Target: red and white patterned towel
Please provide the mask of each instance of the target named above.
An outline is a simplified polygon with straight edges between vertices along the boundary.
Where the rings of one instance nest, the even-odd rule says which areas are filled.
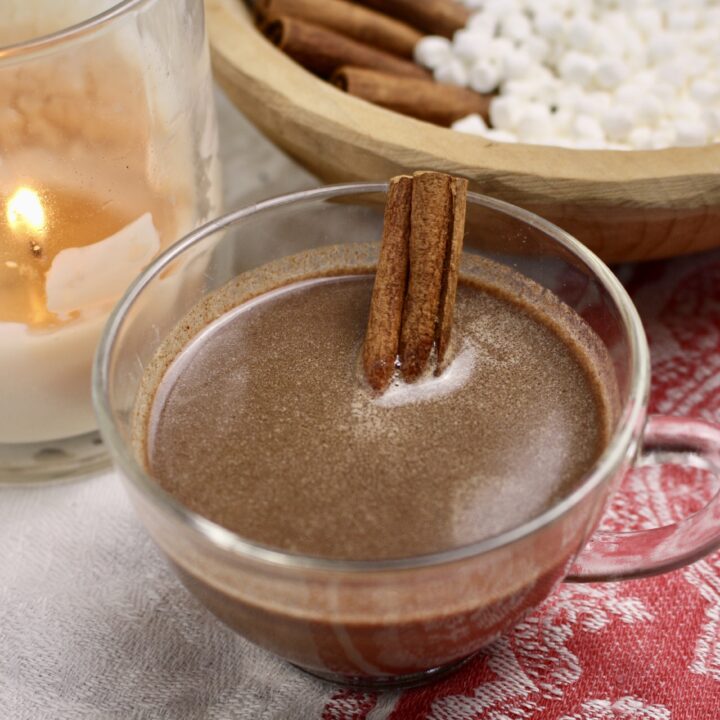
[[[691,566],[657,578],[609,584],[563,585],[541,608],[453,676],[428,687],[398,693],[380,694],[336,690],[326,705],[321,720],[720,720],[720,556],[720,552]],[[652,412],[690,416],[720,422],[720,252],[616,269],[638,306],[650,341],[653,361]],[[712,482],[703,472],[669,468],[644,468],[629,475],[603,522],[606,528],[631,529],[666,524],[696,510],[712,491]]]

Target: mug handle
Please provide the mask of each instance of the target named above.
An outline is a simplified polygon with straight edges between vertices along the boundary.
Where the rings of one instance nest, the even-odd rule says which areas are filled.
[[[694,562],[720,546],[720,490],[702,509],[680,522],[653,529],[627,532],[596,532],[581,551],[565,580],[571,582],[587,582],[610,581],[643,577],[663,573]],[[720,480],[720,427],[702,420],[658,415],[652,415],[648,419],[643,437],[641,455],[635,467],[671,464],[708,469]]]

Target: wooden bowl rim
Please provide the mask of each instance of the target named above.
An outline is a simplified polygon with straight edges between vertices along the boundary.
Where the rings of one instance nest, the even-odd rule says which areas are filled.
[[[231,82],[242,82],[250,92],[264,91],[264,99],[277,113],[292,113],[295,121],[320,133],[339,136],[368,152],[402,162],[408,157],[416,167],[431,167],[467,176],[482,182],[483,178],[506,179],[509,185],[521,191],[537,190],[538,178],[552,184],[557,202],[574,202],[580,194],[591,201],[595,194],[599,201],[610,192],[618,193],[618,184],[628,202],[667,207],[698,207],[720,203],[720,142],[698,147],[678,147],[661,150],[590,150],[512,143],[499,143],[437,126],[392,112],[345,94],[305,70],[271,44],[255,28],[249,13],[239,0],[207,0],[207,21],[214,64],[221,75],[232,73]],[[366,128],[374,128],[375,134],[371,135]]]

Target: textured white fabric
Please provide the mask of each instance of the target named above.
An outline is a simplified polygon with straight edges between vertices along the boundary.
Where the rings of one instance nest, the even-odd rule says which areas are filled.
[[[303,720],[320,717],[333,688],[280,661],[235,635],[201,606],[176,579],[141,526],[116,475],[108,474],[91,480],[50,487],[0,489],[0,719],[5,720],[205,719],[212,720]]]

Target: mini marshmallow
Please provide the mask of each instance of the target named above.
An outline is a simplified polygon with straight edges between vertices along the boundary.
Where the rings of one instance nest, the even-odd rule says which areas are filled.
[[[627,14],[622,10],[618,10],[617,8],[606,11],[602,17],[601,22],[606,28],[616,33],[621,33],[627,27],[628,21]]]
[[[658,83],[665,84],[677,89],[683,88],[687,82],[688,78],[688,70],[685,66],[680,64],[673,59],[658,66],[656,71]]]
[[[509,39],[500,37],[492,39],[486,46],[485,52],[483,53],[483,57],[489,57],[499,62],[503,62],[505,58],[514,51],[514,44]]]
[[[488,127],[484,119],[479,114],[471,114],[453,123],[452,128],[456,131],[479,135],[483,135],[487,132]]]
[[[500,81],[500,72],[497,64],[489,60],[481,60],[472,67],[469,72],[469,86],[477,92],[485,94],[495,91]]]
[[[634,149],[643,150],[653,149],[653,132],[648,126],[637,126],[631,131],[628,138],[629,143]]]
[[[703,115],[704,115],[703,119],[709,131],[710,135],[716,139],[720,138],[720,108],[715,108],[706,111]]]
[[[525,100],[535,100],[542,91],[541,85],[530,80],[518,79],[519,80],[512,79],[504,82],[501,87],[501,92],[503,96],[510,96]]]
[[[606,58],[599,62],[595,71],[595,78],[597,82],[601,87],[609,89],[617,87],[627,76],[628,70],[624,62],[618,58]]]
[[[704,106],[708,106],[718,99],[720,99],[720,84],[705,78],[698,78],[691,83],[690,88],[690,95],[699,103]]]
[[[515,41],[521,41],[526,39],[532,34],[532,27],[530,22],[526,16],[520,12],[514,12],[501,18],[500,22],[499,31],[500,35]]]
[[[559,83],[560,79],[547,68],[542,65],[536,64],[531,67],[528,73],[528,78],[535,82],[544,84],[553,83]]]
[[[657,79],[654,70],[655,69],[647,68],[635,74],[633,78],[634,82],[640,85],[644,85],[648,87],[654,84]]]
[[[700,54],[692,50],[687,50],[681,53],[676,61],[684,68],[686,76],[690,78],[700,76],[707,70],[710,69],[710,59],[705,55]]]
[[[585,50],[589,49],[595,38],[596,32],[596,26],[588,16],[584,15],[577,15],[570,21],[566,31],[569,43],[574,48],[580,50]]]
[[[662,149],[671,147],[675,144],[676,138],[676,130],[672,127],[665,126],[653,132],[653,140],[652,138],[653,149]]]
[[[708,27],[720,28],[720,5],[715,4],[711,7],[708,7],[704,10],[703,21],[707,28]]]
[[[637,103],[638,100],[645,95],[643,88],[639,87],[636,83],[631,81],[623,84],[616,88],[613,93],[615,101],[619,104]]]
[[[537,14],[535,18],[535,27],[540,36],[548,40],[557,40],[564,34],[564,22],[561,14],[552,10],[547,10]]]
[[[583,90],[577,85],[563,85],[556,90],[555,101],[557,105],[562,108],[568,108],[575,111],[582,98],[584,98],[585,94]]]
[[[620,106],[616,106],[609,109],[602,117],[602,125],[609,139],[614,140],[624,140],[629,134],[636,124],[636,120],[630,108]]]
[[[518,43],[518,48],[525,51],[532,60],[539,63],[545,60],[549,53],[550,48],[549,44],[544,38],[537,36],[531,36],[522,43]]]
[[[694,29],[698,22],[698,13],[688,8],[678,8],[672,10],[667,14],[666,21],[667,27],[673,31],[686,31]]]
[[[570,133],[572,125],[576,117],[575,113],[569,110],[564,109],[560,109],[552,114],[552,123],[555,131],[558,137],[562,136],[566,136]],[[567,137],[566,140],[571,142],[571,138]]]
[[[503,130],[514,131],[516,127],[520,115],[526,103],[516,98],[499,96],[493,99],[490,106],[490,118],[492,127]]]
[[[491,37],[495,35],[498,25],[498,18],[495,14],[484,12],[478,12],[470,17],[466,29],[479,31]]]
[[[484,7],[485,12],[495,14],[499,19],[515,10],[516,0],[485,0]]]
[[[453,52],[459,59],[468,61],[471,63],[475,61],[477,57],[477,49],[490,40],[492,35],[483,30],[477,29],[463,29],[455,33],[453,40]]]
[[[593,54],[599,62],[609,58],[621,58],[625,55],[626,49],[622,39],[615,33],[609,29],[603,28],[597,35],[595,39],[591,50]]]
[[[693,40],[693,45],[698,52],[708,53],[716,49],[720,44],[720,17],[719,15],[716,25],[707,20],[707,26],[699,29],[694,33]]]
[[[570,51],[563,57],[559,67],[560,74],[566,81],[582,84],[587,83],[593,76],[596,70],[597,64],[596,60],[591,56],[587,54],[574,51]]]
[[[600,117],[610,109],[612,102],[609,93],[597,92],[592,93],[583,93],[578,96],[575,102],[575,112],[579,115],[589,115],[593,117]]]
[[[515,50],[505,56],[503,64],[504,76],[509,79],[522,78],[527,74],[532,64],[532,61],[529,55],[521,50]]]
[[[620,32],[621,41],[624,46],[624,56],[628,64],[633,64],[632,61],[635,60],[634,66],[645,66],[647,61],[647,50],[643,36],[637,29],[625,23]]]
[[[605,141],[605,132],[603,128],[596,118],[588,115],[578,115],[571,125],[571,130],[575,137],[580,140],[587,140],[601,143]]]
[[[483,135],[488,139],[497,142],[509,142],[511,143],[519,141],[517,135],[509,131],[497,129],[490,129]]]
[[[444,84],[460,86],[467,86],[468,82],[468,72],[464,64],[458,58],[453,58],[441,64],[435,69],[434,74],[437,81]]]
[[[533,143],[540,143],[545,142],[551,137],[553,128],[549,109],[545,104],[534,102],[529,104],[520,112],[517,123],[516,132],[519,139],[524,142]]]
[[[655,97],[666,107],[674,101],[677,97],[677,89],[668,83],[658,82],[650,88],[650,93]]]
[[[547,0],[525,0],[525,11],[532,17],[536,16],[539,12],[543,11],[546,7],[552,3]]]
[[[652,38],[661,32],[663,27],[663,17],[657,8],[653,7],[642,7],[635,10],[633,18],[635,25],[646,38]]]
[[[417,63],[429,68],[434,69],[447,62],[453,57],[453,51],[449,40],[443,37],[437,36],[425,36],[418,41],[414,49],[414,56]]]
[[[636,112],[638,121],[651,126],[655,124],[663,114],[663,104],[657,97],[651,94],[642,94],[636,104]]]
[[[707,128],[702,121],[689,118],[681,118],[676,120],[674,124],[676,133],[675,145],[680,146],[691,146],[706,145],[708,138]]]
[[[677,55],[679,42],[676,36],[667,32],[663,32],[650,40],[647,47],[648,58],[654,63],[662,62]]]
[[[677,118],[699,120],[702,115],[701,107],[689,97],[685,96],[679,98],[674,105],[672,109],[673,116]]]

